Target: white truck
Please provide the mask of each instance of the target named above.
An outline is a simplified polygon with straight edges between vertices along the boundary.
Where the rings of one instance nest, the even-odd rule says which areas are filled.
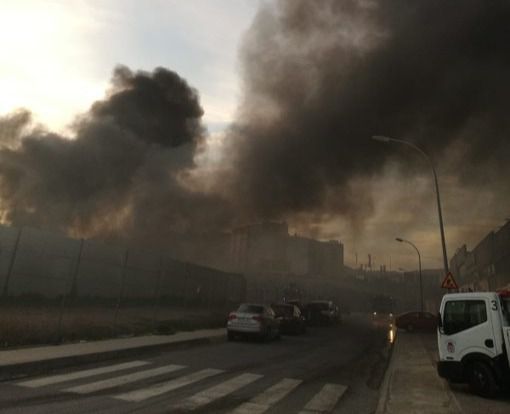
[[[439,353],[438,374],[452,383],[468,383],[473,391],[484,397],[494,397],[499,391],[510,383],[510,292],[475,292],[473,293],[456,293],[444,295],[440,309],[438,324],[438,347]]]

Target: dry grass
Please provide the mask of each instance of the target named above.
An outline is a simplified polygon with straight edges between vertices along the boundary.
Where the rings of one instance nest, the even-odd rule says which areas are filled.
[[[119,336],[141,335],[150,333],[171,334],[178,331],[218,327],[224,326],[227,309],[216,308],[212,309],[194,306],[161,306],[158,310],[151,305],[132,305],[120,307],[115,321],[116,310],[115,305],[91,305],[67,306],[60,325],[61,308],[58,304],[42,305],[26,305],[4,304],[0,309],[0,343],[3,348],[28,345],[101,339]]]

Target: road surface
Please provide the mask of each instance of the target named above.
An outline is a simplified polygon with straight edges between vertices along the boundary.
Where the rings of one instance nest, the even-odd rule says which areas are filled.
[[[302,413],[307,414],[323,412],[346,413],[374,413],[378,398],[378,390],[386,365],[388,345],[386,328],[373,326],[368,319],[354,315],[346,318],[341,326],[311,328],[305,336],[284,336],[281,340],[268,343],[242,341],[220,343],[158,353],[142,354],[137,358],[113,360],[99,364],[83,365],[38,376],[0,383],[0,412],[5,413],[161,413],[228,413],[249,414],[270,413]]]

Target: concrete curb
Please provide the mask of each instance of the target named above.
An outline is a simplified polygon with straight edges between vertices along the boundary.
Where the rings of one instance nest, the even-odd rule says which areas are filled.
[[[226,341],[226,335],[215,335],[206,337],[189,339],[179,341],[164,343],[141,345],[115,350],[102,351],[72,356],[57,357],[55,358],[3,365],[0,370],[0,381],[5,381],[36,374],[47,373],[52,370],[62,368],[84,364],[105,361],[120,358],[135,357],[139,358],[141,353],[147,353],[163,351],[185,347],[205,345],[224,342]]]
[[[379,398],[375,414],[385,414],[387,402],[390,396],[390,389],[391,381],[393,373],[393,369],[395,357],[397,350],[399,334],[398,336],[398,329],[395,333],[395,338],[390,350],[389,362],[388,363],[382,384],[381,383]]]

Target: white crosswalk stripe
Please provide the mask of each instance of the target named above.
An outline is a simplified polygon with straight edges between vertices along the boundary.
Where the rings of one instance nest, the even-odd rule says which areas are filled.
[[[174,407],[176,410],[186,410],[190,411],[204,406],[229,394],[263,377],[263,375],[245,373],[225,381],[217,385],[195,394]]]
[[[108,373],[139,367],[149,364],[147,361],[132,361],[129,362],[103,367],[85,370],[64,374],[56,375],[20,382],[16,384],[25,387],[35,388],[49,385],[58,384],[64,382],[93,376]]]
[[[313,414],[318,413],[331,412],[334,408],[338,401],[340,399],[347,389],[347,387],[343,385],[337,384],[326,384],[306,405],[304,408],[299,414]]]
[[[210,368],[186,373],[177,372],[187,368],[183,365],[172,364],[156,367],[146,367],[127,374],[120,371],[143,367],[151,364],[146,361],[131,361],[123,363],[44,377],[14,383],[24,387],[34,388],[60,384],[76,380],[89,378],[89,382],[83,381],[77,385],[62,385],[62,392],[67,392],[81,394],[89,394],[119,387],[140,381],[139,385],[133,385],[131,389],[109,392],[109,397],[128,402],[140,402],[150,398],[162,395],[224,373],[223,370]],[[192,395],[183,399],[168,397],[171,405],[169,410],[184,411],[191,411],[202,408],[247,386],[264,377],[262,374],[243,373],[229,379],[212,381],[215,385],[202,386],[200,390],[186,393]],[[262,414],[274,408],[294,391],[299,388],[303,381],[299,379],[289,378],[283,378],[271,386],[256,394],[252,393],[251,398],[233,409],[230,414]],[[300,412],[298,407],[294,408],[301,414],[308,414],[331,413],[348,388],[344,385],[328,383],[312,396]],[[176,372],[179,374],[170,379],[164,377],[154,380],[155,384],[148,385],[141,381]],[[90,378],[104,374],[104,378]]]
[[[249,401],[241,405],[231,412],[234,414],[260,414],[265,412],[275,404],[284,398],[299,385],[301,384],[301,380],[285,378],[279,382],[253,398]]]
[[[120,399],[126,401],[138,402],[156,396],[163,394],[199,381],[204,379],[225,372],[217,369],[205,369],[200,371],[162,383],[149,387],[132,391],[114,396],[114,398]]]
[[[142,371],[134,373],[112,378],[94,382],[69,388],[64,390],[66,392],[85,394],[94,392],[127,384],[156,376],[173,372],[183,369],[186,366],[178,365],[170,365]]]

